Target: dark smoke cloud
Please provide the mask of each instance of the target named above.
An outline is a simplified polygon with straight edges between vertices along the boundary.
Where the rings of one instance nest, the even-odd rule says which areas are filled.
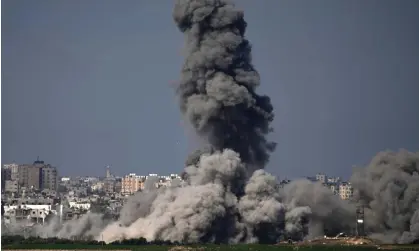
[[[351,179],[355,190],[354,199],[360,204],[365,206],[365,219],[367,231],[371,233],[374,237],[386,242],[393,243],[410,243],[419,238],[419,152],[414,153],[403,150],[397,152],[382,152],[376,155],[368,166],[362,169],[356,170]]]
[[[178,0],[175,4],[173,17],[180,30],[186,35],[186,59],[182,72],[182,78],[177,90],[181,103],[181,110],[189,119],[195,129],[201,136],[206,137],[210,144],[215,150],[232,149],[239,153],[241,158],[252,170],[264,167],[269,158],[269,153],[275,149],[275,143],[267,141],[265,137],[271,130],[269,125],[273,118],[273,109],[269,97],[257,95],[254,91],[260,83],[259,75],[251,63],[251,46],[244,36],[246,25],[243,16],[243,12],[236,9],[232,3],[223,0],[201,1],[186,1]]]

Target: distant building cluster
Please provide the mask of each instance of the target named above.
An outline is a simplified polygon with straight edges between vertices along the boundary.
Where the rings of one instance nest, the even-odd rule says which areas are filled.
[[[122,186],[121,193],[124,195],[130,195],[145,188],[145,183],[146,183],[148,179],[153,179],[152,184],[153,185],[157,187],[155,188],[164,187],[169,187],[175,179],[176,181],[182,182],[181,178],[179,175],[175,174],[171,174],[168,176],[159,176],[156,174],[150,174],[147,176],[136,175],[135,173],[131,173],[122,178]]]
[[[342,181],[340,177],[329,177],[325,174],[321,173],[317,173],[315,177],[311,178],[312,177],[308,177],[308,179],[316,182],[320,182],[326,186],[331,189],[334,194],[339,195],[342,200],[347,200],[353,197],[353,188],[350,182],[348,182]]]
[[[318,182],[323,184],[324,186],[329,188],[334,194],[338,196],[343,200],[347,200],[352,198],[353,194],[353,188],[350,182],[348,182],[342,181],[340,177],[329,177],[325,174],[321,173],[317,173],[314,177],[304,177],[308,180],[312,182]],[[279,186],[282,187],[291,182],[291,180],[286,179],[279,182]]]
[[[57,168],[38,159],[31,164],[4,164],[1,169],[1,193],[3,212],[2,218],[6,224],[13,224],[17,221],[29,222],[29,226],[35,224],[44,224],[50,217],[57,216],[63,221],[75,219],[88,212],[99,212],[111,217],[117,217],[128,196],[145,189],[175,186],[182,186],[186,183],[179,174],[162,175],[155,174],[141,175],[130,173],[122,177],[117,177],[112,174],[109,165],[105,169],[105,177],[58,177]],[[322,183],[334,193],[344,200],[351,199],[353,192],[351,184],[343,181],[338,177],[331,177],[320,173],[312,177],[307,177],[310,181]],[[283,179],[277,184],[281,187],[292,181]]]
[[[118,214],[128,196],[147,188],[158,188],[172,186],[175,182],[178,186],[185,183],[178,174],[171,174],[167,176],[160,176],[156,174],[142,175],[138,175],[131,173],[122,177],[117,177],[112,174],[109,166],[106,167],[105,177],[58,177],[58,173],[56,168],[38,159],[32,164],[4,164],[1,169],[1,190],[3,213],[3,218],[6,224],[12,224],[18,221],[26,221],[29,225],[38,224],[42,224],[55,215],[59,216],[61,220],[69,220],[77,218],[90,211],[103,213],[109,217],[117,217]]]
[[[56,167],[51,166],[51,165],[39,160],[39,158],[31,164],[25,164],[21,165],[13,163],[14,164],[6,164],[2,166],[1,171],[1,187],[3,192],[14,194],[20,194],[25,193],[31,191],[41,191],[45,190],[45,192],[52,191],[56,191],[58,186],[58,173]]]

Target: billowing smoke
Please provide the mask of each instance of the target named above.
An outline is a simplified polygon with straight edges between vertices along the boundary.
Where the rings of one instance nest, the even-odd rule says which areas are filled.
[[[308,180],[299,180],[286,185],[282,191],[282,200],[285,204],[288,210],[287,215],[293,224],[287,226],[291,232],[295,231],[300,235],[299,231],[303,230],[307,232],[305,234],[309,239],[323,236],[324,234],[331,235],[341,232],[344,230],[350,231],[353,226],[355,215],[355,208],[347,202],[342,200],[329,189],[324,187],[324,185],[320,183],[314,183]],[[293,219],[302,220],[307,217],[309,220],[305,230],[301,224],[295,224]]]
[[[134,195],[129,197],[125,204],[120,213],[119,222],[124,226],[128,226],[130,225],[139,218],[146,216],[150,213],[151,206],[153,202],[157,196],[157,188],[152,190],[145,190],[141,192],[138,192]]]
[[[2,228],[1,235],[24,235],[25,237],[32,236],[38,236],[43,238],[56,237],[66,239],[93,239],[100,235],[102,229],[111,221],[105,219],[103,215],[92,213],[88,213],[75,220],[67,221],[63,224],[58,216],[55,216],[48,220],[46,224],[41,225],[37,224],[35,225],[31,224],[30,220],[25,220],[6,225],[2,220]]]
[[[357,170],[352,176],[351,181],[355,189],[354,199],[365,207],[365,218],[366,230],[371,233],[373,237],[389,243],[410,243],[419,239],[419,152],[414,153],[404,150],[397,152],[381,152],[374,157],[369,165],[365,168]]]
[[[181,110],[187,117],[199,135],[206,138],[211,148],[216,150],[231,149],[239,153],[242,160],[252,170],[263,167],[269,159],[269,153],[275,149],[275,143],[267,141],[265,135],[271,131],[270,122],[273,118],[273,109],[269,97],[257,95],[254,91],[260,83],[259,73],[254,69],[251,60],[251,46],[244,36],[246,25],[243,16],[243,12],[236,9],[230,1],[221,0],[205,1],[185,1],[179,0],[175,2],[174,19],[180,30],[184,33],[186,40],[186,59],[182,71],[182,77],[177,90],[181,103]]]
[[[69,221],[63,225],[60,221],[59,217],[54,217],[48,224],[44,225],[35,225],[35,227],[31,229],[31,235],[36,235],[42,237],[42,238],[55,237],[66,239],[74,239],[87,238],[92,239],[97,237],[100,233],[102,229],[106,226],[109,221],[103,219],[103,215],[93,213],[89,213],[82,216],[78,220],[74,221]]]
[[[419,239],[419,153],[400,152],[396,153],[380,153],[367,167],[356,172],[351,179],[355,190],[354,201],[343,201],[324,185],[306,180],[294,181],[282,188],[274,177],[263,169],[276,145],[265,138],[271,130],[269,125],[273,118],[273,110],[269,97],[257,95],[254,90],[260,83],[259,75],[251,64],[250,44],[244,37],[246,25],[242,12],[237,10],[228,0],[176,0],[173,18],[186,38],[186,60],[182,70],[182,78],[177,89],[181,110],[191,123],[198,134],[207,142],[207,146],[197,150],[187,158],[184,175],[186,183],[176,182],[171,187],[155,189],[155,179],[148,180],[144,191],[131,196],[121,211],[119,219],[108,224],[99,216],[90,213],[80,220],[68,222],[62,225],[55,221],[40,229],[35,229],[35,234],[62,236],[85,236],[94,235],[99,240],[110,242],[123,239],[144,237],[148,240],[166,240],[190,243],[202,242],[225,243],[274,243],[287,238],[301,240],[343,232],[352,233],[355,228],[355,208],[361,204],[365,206],[366,212],[365,221],[368,235],[393,243],[409,243]]]

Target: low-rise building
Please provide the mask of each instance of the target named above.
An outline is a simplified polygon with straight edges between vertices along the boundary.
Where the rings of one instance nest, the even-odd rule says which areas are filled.
[[[327,183],[337,183],[341,182],[341,178],[339,177],[328,177],[327,179]]]
[[[61,182],[68,182],[72,179],[70,177],[61,177]]]
[[[91,206],[91,203],[87,202],[82,202],[70,201],[69,203],[69,207],[73,209],[79,209],[90,210]]]

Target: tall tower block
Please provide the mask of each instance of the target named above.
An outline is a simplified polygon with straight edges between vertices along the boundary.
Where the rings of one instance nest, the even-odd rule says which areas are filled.
[[[365,228],[364,223],[365,225],[364,219],[365,221],[364,207],[362,206],[358,206],[356,210],[356,235],[359,236],[365,236]]]

